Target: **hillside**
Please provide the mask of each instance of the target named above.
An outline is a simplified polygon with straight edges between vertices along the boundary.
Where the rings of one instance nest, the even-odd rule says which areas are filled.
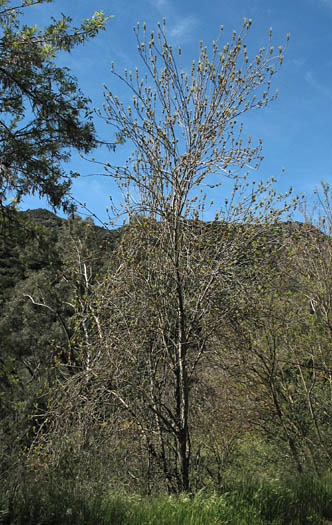
[[[117,230],[108,231],[78,217],[63,219],[45,209],[17,212],[14,221],[3,224],[0,249],[0,366],[1,468],[12,481],[25,463],[25,450],[42,437],[43,417],[47,417],[49,428],[44,438],[46,464],[62,465],[60,458],[70,456],[68,476],[77,476],[91,463],[107,483],[118,483],[119,473],[125,455],[127,465],[121,474],[124,483],[135,490],[142,481],[137,472],[143,469],[143,483],[164,486],[158,439],[163,440],[161,450],[174,447],[169,427],[172,416],[172,367],[167,370],[159,333],[172,340],[177,321],[176,310],[172,311],[172,287],[167,280],[173,269],[160,261],[159,241],[163,234],[161,225],[151,220],[142,231],[139,221]],[[197,485],[214,484],[236,459],[227,459],[228,448],[236,445],[239,455],[244,454],[243,441],[246,436],[271,448],[271,460],[282,470],[282,458],[290,457],[289,469],[321,471],[329,460],[330,384],[326,380],[332,369],[329,347],[331,280],[332,269],[330,239],[311,226],[299,223],[280,223],[265,227],[188,221],[180,226],[189,248],[184,260],[190,270],[211,267],[204,261],[217,252],[226,260],[225,272],[208,301],[209,308],[193,327],[192,355],[194,372],[190,384],[192,395],[191,426],[197,463],[192,466]],[[151,381],[155,382],[153,398],[161,407],[159,428],[144,405]],[[188,324],[195,294],[195,274],[189,274],[187,288]],[[208,337],[210,346],[197,365],[195,343]],[[153,328],[160,310],[166,308],[170,325]],[[114,402],[115,383],[117,396],[128,396],[131,404],[129,412]],[[146,450],[140,428],[151,428],[151,439]],[[148,371],[156,355],[156,369],[147,383]],[[124,269],[136,277],[118,279]],[[160,270],[146,276],[150,263]],[[131,243],[138,240],[139,251],[133,253]],[[178,475],[175,470],[167,482],[171,485]],[[151,461],[149,471],[144,471],[146,461]],[[212,319],[220,314],[220,323]],[[160,300],[155,294],[162,289]],[[88,380],[87,365],[92,374]],[[117,451],[110,457],[108,450]],[[114,308],[118,301],[122,309]]]

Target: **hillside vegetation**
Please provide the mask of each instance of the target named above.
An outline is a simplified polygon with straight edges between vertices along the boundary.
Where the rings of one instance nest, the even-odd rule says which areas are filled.
[[[19,485],[22,475],[43,480],[56,476],[77,480],[88,486],[103,484],[132,491],[156,492],[176,489],[177,458],[172,458],[172,438],[166,424],[147,441],[146,429],[154,424],[149,402],[145,368],[149,362],[149,344],[143,341],[141,352],[131,353],[129,339],[126,348],[113,350],[108,330],[113,324],[105,287],[112,286],[108,277],[121,249],[130,250],[131,236],[139,234],[138,220],[121,229],[108,231],[76,216],[64,221],[45,209],[17,213],[15,221],[2,224],[1,269],[1,464],[4,486]],[[216,488],[247,473],[262,478],[302,473],[320,475],[329,472],[331,459],[331,370],[330,337],[331,257],[330,238],[309,225],[298,223],[281,223],[273,225],[261,235],[259,226],[246,227],[188,221],[187,230],[203,229],[205,239],[214,251],[248,238],[247,250],[232,269],[240,288],[230,281],[212,298],[211,311],[218,305],[223,311],[218,328],[211,336],[206,356],[196,365],[190,384],[193,398],[190,410],[191,451],[190,464],[190,487],[195,491],[203,487]],[[164,406],[172,390],[172,377],[163,365],[153,373],[157,386],[165,397]],[[141,341],[146,329],[139,326],[141,311],[123,317],[133,324],[133,337]],[[147,239],[141,236],[142,252],[136,254],[135,265],[145,260]],[[194,330],[208,330],[209,310]],[[167,463],[166,472],[158,446],[161,438]],[[160,231],[161,225],[154,223],[150,229]],[[143,313],[151,320],[147,305]],[[116,317],[121,329],[122,318]]]

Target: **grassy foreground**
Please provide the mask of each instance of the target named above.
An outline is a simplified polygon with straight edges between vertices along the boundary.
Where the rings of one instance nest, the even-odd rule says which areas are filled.
[[[260,483],[251,481],[238,483],[224,489],[218,494],[208,494],[200,493],[192,498],[186,496],[172,497],[109,496],[86,498],[82,495],[75,495],[53,486],[30,486],[10,505],[3,503],[0,509],[0,524],[15,525],[65,525],[69,524],[104,525],[176,525],[250,524],[254,525],[269,524],[332,524],[332,478],[321,479],[302,478],[298,479]]]

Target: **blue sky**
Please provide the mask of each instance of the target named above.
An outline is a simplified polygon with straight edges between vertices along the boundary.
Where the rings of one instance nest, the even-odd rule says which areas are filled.
[[[27,22],[35,23],[41,27],[48,24],[50,16],[58,16],[63,13],[72,17],[74,25],[79,25],[82,18],[88,18],[97,10],[103,10],[106,15],[115,15],[109,22],[106,30],[82,47],[74,49],[70,55],[59,56],[58,63],[69,67],[78,80],[82,91],[91,98],[93,107],[100,107],[103,102],[103,83],[107,84],[121,98],[126,96],[121,86],[116,83],[110,72],[110,65],[113,60],[117,70],[132,69],[139,63],[135,39],[132,29],[138,20],[147,22],[148,28],[154,29],[157,22],[166,16],[168,39],[175,45],[181,45],[184,58],[189,63],[198,56],[200,39],[207,45],[218,37],[220,24],[225,28],[222,44],[226,42],[233,29],[241,29],[243,17],[251,18],[253,22],[250,32],[249,47],[255,55],[259,48],[268,42],[269,27],[273,27],[273,43],[277,46],[285,42],[286,33],[290,32],[290,40],[284,63],[279,73],[274,78],[273,88],[279,90],[279,98],[266,108],[248,113],[245,119],[246,131],[256,137],[262,137],[264,161],[254,178],[263,179],[272,176],[279,179],[278,189],[283,192],[291,185],[296,193],[305,192],[309,196],[322,179],[332,183],[332,0],[234,0],[230,2],[218,0],[112,0],[77,0],[73,2],[55,0],[50,4],[43,4],[26,9]],[[66,167],[81,172],[81,177],[74,182],[72,192],[76,199],[87,203],[87,207],[102,220],[106,220],[105,209],[109,202],[109,195],[117,196],[117,191],[111,178],[98,175],[103,171],[96,166],[73,155],[72,160]],[[96,150],[93,157],[99,160],[121,165],[130,152],[130,145],[126,144],[114,153]],[[95,123],[99,135],[102,139],[110,141],[114,140],[114,131],[96,116]],[[47,203],[34,197],[26,197],[21,208],[47,207]]]

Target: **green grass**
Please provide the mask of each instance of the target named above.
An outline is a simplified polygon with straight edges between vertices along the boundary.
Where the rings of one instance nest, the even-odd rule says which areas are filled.
[[[236,483],[222,489],[220,494],[206,494],[202,492],[191,498],[187,496],[166,496],[154,497],[115,495],[91,496],[76,493],[58,486],[43,485],[26,487],[8,508],[3,503],[0,509],[0,524],[7,525],[112,525],[204,525],[226,524],[230,525],[297,524],[326,524],[332,521],[332,478],[326,478],[321,480],[305,477],[278,481],[257,482],[248,480]]]

